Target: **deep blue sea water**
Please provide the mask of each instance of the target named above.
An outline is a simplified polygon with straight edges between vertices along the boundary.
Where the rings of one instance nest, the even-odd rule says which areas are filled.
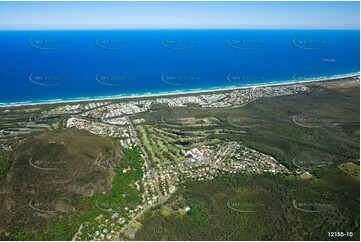
[[[302,81],[313,78],[360,72],[360,30],[209,30],[113,30],[109,31],[89,30],[83,31],[0,31],[0,104],[34,102],[128,95],[210,89],[225,87],[250,85],[262,83],[293,81]]]

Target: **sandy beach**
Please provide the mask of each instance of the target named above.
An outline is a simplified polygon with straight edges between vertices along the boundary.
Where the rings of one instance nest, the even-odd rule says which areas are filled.
[[[299,84],[308,84],[320,82],[330,81],[334,81],[347,78],[359,77],[361,73],[352,73],[350,74],[340,75],[336,75],[332,77],[328,77],[316,78],[305,80],[299,81],[295,81],[275,82],[262,84],[241,86],[237,87],[214,88],[212,89],[185,91],[179,91],[163,93],[146,94],[122,96],[101,97],[93,98],[88,98],[69,100],[43,101],[45,102],[34,102],[12,103],[4,105],[0,104],[0,108],[15,107],[32,106],[54,104],[71,104],[83,102],[88,102],[111,101],[109,100],[117,101],[125,99],[151,98],[165,97],[170,96],[179,96],[209,93],[215,93],[219,92],[239,90],[243,89],[258,88],[266,87],[279,86]]]

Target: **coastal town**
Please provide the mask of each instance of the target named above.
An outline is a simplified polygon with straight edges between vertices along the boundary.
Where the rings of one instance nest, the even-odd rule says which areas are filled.
[[[152,104],[163,103],[161,104],[166,104],[170,107],[185,107],[190,103],[198,105],[203,108],[217,108],[236,107],[244,105],[259,98],[266,97],[272,97],[290,95],[308,91],[310,89],[304,85],[298,84],[292,85],[271,86],[263,87],[238,89],[231,91],[219,93],[202,94],[196,95],[193,94],[176,97],[165,97],[136,101],[121,102],[113,104],[109,102],[98,102],[76,105],[68,105],[64,108],[60,109],[67,113],[81,112],[83,117],[96,117],[101,118],[105,121],[112,118],[121,116],[132,115],[148,111]]]
[[[184,147],[179,150],[181,159],[171,162],[165,160],[153,165],[155,158],[153,152],[146,149],[140,149],[144,162],[142,167],[143,175],[135,184],[139,193],[142,189],[140,196],[143,200],[140,204],[118,210],[107,208],[107,204],[98,203],[96,207],[110,214],[110,216],[101,217],[95,224],[90,221],[85,225],[87,229],[79,230],[75,239],[83,240],[107,240],[120,239],[124,237],[134,238],[136,231],[136,218],[151,207],[164,203],[184,182],[192,180],[196,181],[211,180],[220,174],[244,172],[249,173],[275,173],[289,174],[288,169],[281,164],[273,157],[247,147],[240,142],[228,142],[216,143],[207,145],[203,145],[196,147]],[[195,95],[175,97],[165,97],[148,100],[132,101],[121,103],[104,102],[67,106],[62,109],[73,116],[67,120],[66,127],[71,128],[84,129],[94,134],[116,138],[122,148],[132,149],[145,146],[144,142],[153,142],[141,139],[141,132],[133,126],[141,126],[148,121],[142,118],[138,119],[130,119],[134,115],[148,112],[153,104],[166,104],[170,107],[185,107],[190,103],[196,104],[203,108],[219,108],[232,107],[245,104],[262,97],[289,95],[308,91],[308,87],[301,85],[282,86],[251,89],[242,89],[219,94]],[[191,208],[186,208],[186,212]]]
[[[50,108],[29,117],[25,122],[25,128],[17,130],[0,130],[0,138],[12,138],[17,139],[21,142],[21,138],[45,130],[61,129],[66,130],[83,130],[95,135],[112,140],[122,150],[132,150],[140,153],[141,161],[141,176],[127,185],[129,189],[122,190],[120,203],[97,198],[94,205],[100,214],[94,219],[82,223],[78,230],[74,235],[73,240],[121,240],[134,239],[141,226],[139,218],[152,208],[163,207],[176,191],[188,183],[215,179],[220,176],[240,173],[249,174],[276,174],[286,176],[296,176],[302,179],[309,179],[313,175],[305,169],[299,168],[290,170],[273,156],[259,151],[246,145],[241,139],[234,141],[225,139],[221,140],[218,136],[233,134],[239,137],[248,133],[248,129],[254,125],[263,125],[264,119],[258,117],[236,116],[229,115],[222,118],[227,126],[218,127],[222,117],[212,115],[213,110],[231,110],[236,107],[241,107],[258,99],[295,95],[310,92],[310,86],[298,84],[239,89],[220,92],[169,96],[160,96],[132,99],[72,103],[55,105]],[[122,154],[117,152],[107,159],[101,152],[94,161],[96,171],[106,171],[122,175],[135,171],[131,164],[118,170],[118,165],[122,163]],[[193,210],[190,204],[184,204],[178,212],[184,215]],[[187,114],[188,110],[200,112],[201,116],[192,115],[188,116],[181,113]],[[171,112],[157,113],[160,106],[162,110],[176,110],[173,118]],[[12,147],[5,144],[1,145],[6,150],[11,151]],[[9,109],[2,112],[10,113]],[[292,123],[292,115],[289,122]],[[134,201],[130,203],[127,199]]]
[[[20,131],[0,131],[0,137],[19,137],[33,133],[40,129],[50,129],[58,126],[68,129],[74,128],[87,131],[96,135],[113,138],[122,149],[139,149],[143,162],[141,179],[132,184],[138,192],[141,199],[140,203],[117,209],[103,201],[97,201],[96,207],[105,214],[94,221],[89,221],[81,226],[73,239],[78,240],[107,240],[133,238],[136,232],[137,218],[150,208],[164,203],[184,182],[191,181],[211,180],[220,174],[245,173],[275,173],[289,174],[288,169],[277,161],[274,157],[261,153],[246,146],[240,142],[220,142],[212,139],[202,143],[195,143],[191,146],[187,146],[187,142],[181,141],[177,142],[172,130],[175,126],[163,117],[159,123],[160,127],[154,130],[149,125],[148,115],[138,117],[137,115],[150,113],[153,105],[166,105],[171,108],[186,108],[189,104],[198,106],[202,109],[232,108],[241,106],[263,97],[273,97],[296,94],[310,90],[304,85],[296,84],[231,90],[223,92],[193,94],[176,96],[167,96],[132,100],[116,101],[104,101],[59,105],[36,116],[31,116],[28,121],[28,128]],[[118,163],[118,158],[104,161],[99,157],[95,162],[99,169],[110,169]],[[194,118],[180,118],[179,122],[192,126],[198,121]],[[205,125],[210,125],[212,119],[202,119]],[[167,142],[179,143],[172,147],[166,147]],[[120,172],[124,173],[133,168],[129,167]],[[162,125],[168,128],[162,130]],[[158,149],[156,147],[154,142],[158,143]],[[186,213],[190,208],[184,208]],[[204,139],[200,137],[196,139]]]

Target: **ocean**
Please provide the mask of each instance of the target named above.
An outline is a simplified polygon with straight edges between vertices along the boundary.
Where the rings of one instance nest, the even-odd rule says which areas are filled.
[[[0,31],[0,105],[109,97],[203,90],[271,83],[279,83],[293,81],[300,82],[316,78],[360,72],[360,30],[80,30],[58,31]]]

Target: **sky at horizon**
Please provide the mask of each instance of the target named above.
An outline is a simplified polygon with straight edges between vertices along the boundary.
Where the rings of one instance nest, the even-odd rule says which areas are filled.
[[[360,2],[338,2],[0,2],[0,30],[61,29],[224,29],[335,29],[360,29]]]

